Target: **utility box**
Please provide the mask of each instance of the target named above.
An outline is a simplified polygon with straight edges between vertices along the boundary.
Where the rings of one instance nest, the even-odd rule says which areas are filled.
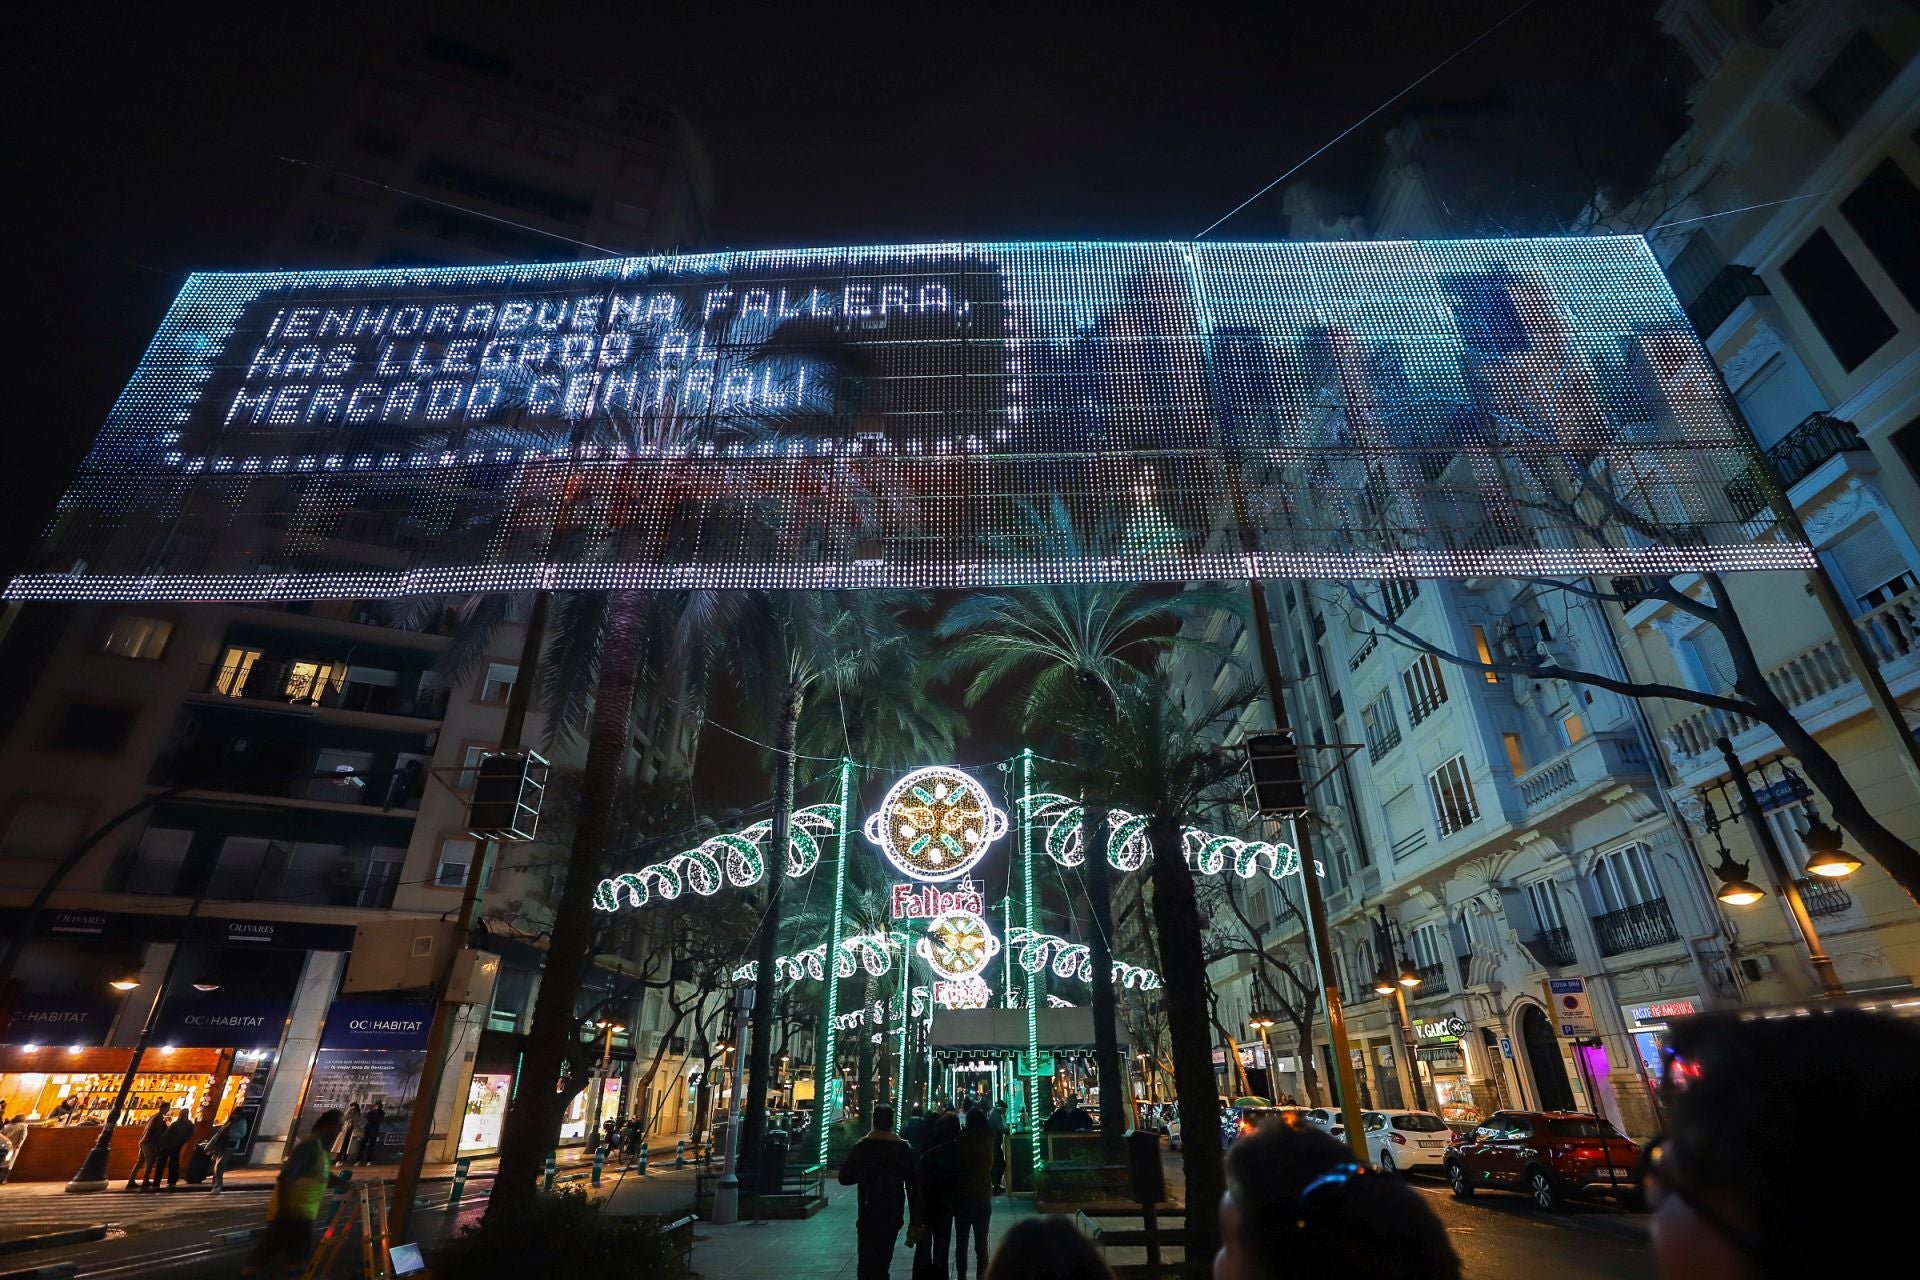
[[[476,771],[469,815],[468,832],[478,840],[521,842],[535,840],[549,769],[548,761],[532,751],[483,755]]]
[[[1248,735],[1245,741],[1255,809],[1263,815],[1273,817],[1298,817],[1307,812],[1300,752],[1291,731]]]
[[[454,922],[437,919],[400,917],[366,921],[357,925],[342,990],[347,993],[437,989],[457,949]]]
[[[462,948],[454,958],[447,999],[452,1003],[489,1007],[501,966],[500,956],[471,948]]]

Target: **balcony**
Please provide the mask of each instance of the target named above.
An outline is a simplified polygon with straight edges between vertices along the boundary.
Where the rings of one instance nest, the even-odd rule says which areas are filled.
[[[1831,880],[1820,877],[1806,877],[1795,880],[1809,914],[1813,918],[1831,917],[1845,912],[1853,906],[1853,899],[1845,889]]]
[[[391,909],[400,873],[400,862],[349,856],[332,856],[306,863],[292,850],[279,844],[269,844],[259,859],[236,863],[225,859],[212,871],[202,892],[205,898],[218,901],[271,902],[377,910]],[[118,890],[125,893],[179,896],[193,891],[182,884],[183,868],[179,860],[155,856],[137,847],[128,850],[117,869]]]
[[[1417,998],[1448,994],[1450,990],[1449,980],[1443,963],[1436,962],[1432,964],[1415,966],[1414,972],[1422,981],[1410,994]]]
[[[197,669],[194,686],[200,694],[258,704],[267,703],[298,709],[319,708],[430,720],[443,719],[448,701],[448,688],[420,688],[424,673],[405,673],[396,684],[388,685],[353,679],[351,667],[341,659],[277,660],[254,658],[207,664]]]
[[[1370,655],[1377,650],[1379,643],[1379,634],[1370,632],[1365,640],[1349,659],[1348,663],[1350,672],[1357,671]]]
[[[1724,267],[1684,309],[1704,342],[1746,298],[1765,295],[1769,292],[1763,280],[1748,267],[1732,263]]]
[[[1638,736],[1626,734],[1594,734],[1582,739],[1553,758],[1516,778],[1516,786],[1530,818],[1565,807],[1639,777],[1651,787],[1652,769],[1648,755]]]
[[[1654,899],[1594,917],[1592,921],[1601,954],[1608,957],[1678,941],[1679,937],[1665,899]]]
[[[1839,701],[1843,695],[1858,695],[1858,683],[1837,638],[1828,638],[1765,673],[1768,684],[1795,712],[1819,700]],[[1866,651],[1890,685],[1913,671],[1915,650],[1920,648],[1920,590],[1906,592],[1854,620]],[[1734,738],[1758,726],[1751,717],[1708,707],[1681,719],[1667,731],[1668,742],[1683,773],[1718,762],[1717,740],[1723,736]]]
[[[1811,414],[1765,451],[1765,464],[1783,490],[1789,490],[1829,459],[1843,452],[1865,452],[1868,448],[1851,422],[1821,412]],[[1769,505],[1764,476],[1756,474],[1759,463],[1753,463],[1724,487],[1741,521],[1752,519]]]
[[[1538,934],[1525,940],[1524,944],[1541,968],[1573,965],[1576,958],[1569,931],[1563,927],[1544,929]]]

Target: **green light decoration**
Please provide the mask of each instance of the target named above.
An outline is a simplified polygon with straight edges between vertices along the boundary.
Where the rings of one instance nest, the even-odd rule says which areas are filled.
[[[833,971],[836,978],[850,978],[863,969],[869,976],[880,977],[892,970],[891,953],[904,945],[896,936],[883,934],[858,934],[843,940]],[[823,942],[799,952],[775,957],[775,977],[789,983],[802,980],[820,981],[824,979],[827,943]],[[736,983],[757,981],[758,961],[749,961],[737,967],[732,976]]]
[[[829,1157],[829,1140],[835,1118],[830,1111],[829,1081],[838,1081],[837,1050],[839,982],[827,982],[824,989],[821,1028],[817,1038],[822,1047],[815,1070],[816,1090],[817,1168],[825,1169]],[[832,901],[832,925],[827,947],[830,954],[839,956],[842,950],[853,771],[854,765],[850,758],[843,757],[840,766],[839,798],[834,814],[835,822],[834,883]]]
[[[654,864],[602,880],[594,895],[595,909],[605,912],[644,907],[656,896],[665,901],[675,900],[688,888],[703,896],[711,896],[727,885],[742,889],[756,883],[766,874],[763,850],[771,834],[771,821],[764,820],[737,832],[714,836],[691,849]],[[791,815],[786,855],[787,876],[801,877],[811,872],[821,859],[820,839],[839,830],[842,805],[822,804],[801,808]]]
[[[1021,969],[1032,974],[1042,973],[1050,967],[1059,978],[1090,982],[1092,978],[1090,947],[1058,936],[1017,928],[1010,935],[1009,944]],[[1161,988],[1161,981],[1153,970],[1114,959],[1112,966],[1114,982],[1129,989],[1154,990]]]
[[[1286,842],[1248,841],[1187,826],[1183,830],[1183,853],[1196,874],[1217,875],[1230,866],[1235,874],[1246,880],[1262,870],[1276,882],[1294,874],[1301,868],[1298,851]],[[1058,864],[1070,867],[1083,865],[1081,803],[1068,796],[1043,791],[1021,800],[1022,818],[1046,830],[1045,851]],[[1141,870],[1152,860],[1152,849],[1146,834],[1147,818],[1114,808],[1109,814],[1108,861],[1118,870],[1130,872]],[[1324,868],[1316,862],[1316,870],[1324,877]]]
[[[1025,999],[1026,1021],[1026,1098],[1032,1170],[1035,1184],[1044,1165],[1043,1110],[1040,1093],[1038,1008],[1041,998],[1041,974],[1026,969]],[[1021,820],[1021,847],[1023,906],[1023,927],[1031,934],[1037,933],[1033,829],[1036,796],[1033,790],[1033,753],[1030,748],[1022,751],[1020,759],[1021,796],[1018,808]]]

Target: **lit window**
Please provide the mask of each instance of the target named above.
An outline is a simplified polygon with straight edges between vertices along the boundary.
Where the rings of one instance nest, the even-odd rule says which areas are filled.
[[[478,701],[490,704],[502,704],[509,700],[517,675],[517,666],[511,664],[493,663],[488,666]]]
[[[143,660],[159,660],[163,655],[174,626],[170,620],[141,615],[122,614],[116,616],[100,646],[100,652],[127,658]]]
[[[1512,773],[1516,778],[1527,771],[1527,766],[1521,738],[1518,734],[1509,732],[1502,735],[1503,741]]]
[[[302,660],[291,663],[283,692],[289,701],[320,705],[329,684],[334,682],[337,669],[334,663]]]
[[[1587,735],[1587,730],[1582,717],[1579,713],[1563,711],[1556,718],[1563,745],[1570,747],[1583,740]]]
[[[1479,624],[1472,624],[1472,631],[1477,656],[1482,663],[1489,667],[1495,662],[1483,626]],[[1491,669],[1484,672],[1484,680],[1489,684],[1498,684],[1500,680],[1499,674]]]
[[[232,697],[244,696],[248,679],[256,662],[262,657],[262,650],[239,647],[228,647],[215,673],[214,690],[222,695]]]

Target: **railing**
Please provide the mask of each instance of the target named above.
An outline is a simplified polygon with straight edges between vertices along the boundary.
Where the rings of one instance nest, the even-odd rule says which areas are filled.
[[[1644,745],[1635,734],[1592,734],[1564,750],[1558,755],[1516,778],[1516,786],[1526,807],[1532,812],[1570,799],[1575,790],[1619,782],[1623,777],[1651,774],[1651,765]]]
[[[1592,918],[1601,954],[1608,957],[1677,941],[1678,933],[1673,923],[1667,902],[1663,899],[1654,899]]]
[[[1525,940],[1526,947],[1543,967],[1572,965],[1576,958],[1569,931],[1563,927],[1543,929],[1539,934]]]
[[[1349,659],[1349,668],[1350,672],[1357,670],[1378,647],[1379,643],[1379,636],[1377,632],[1370,632],[1364,642]]]
[[[1427,832],[1423,829],[1414,831],[1393,843],[1390,850],[1393,860],[1398,861],[1418,851],[1428,843]]]
[[[1765,464],[1783,490],[1789,489],[1829,459],[1843,452],[1868,450],[1853,423],[1822,412],[1810,415],[1765,451]],[[1725,490],[1741,521],[1750,519],[1769,505],[1765,477],[1757,473],[1760,463],[1751,464],[1726,484]]]
[[[1516,781],[1524,803],[1530,808],[1540,805],[1557,793],[1573,786],[1576,781],[1571,757],[1564,755],[1529,772]]]
[[[1371,762],[1377,762],[1401,742],[1403,736],[1396,720],[1383,733],[1368,732],[1369,757]]]
[[[1829,879],[1821,877],[1808,877],[1795,880],[1809,915],[1817,918],[1834,916],[1845,912],[1854,904],[1851,895],[1842,887]]]
[[[1769,292],[1763,280],[1747,266],[1731,264],[1724,267],[1684,309],[1702,339],[1708,338],[1746,298],[1765,295]]]
[[[345,856],[324,867],[302,867],[289,864],[289,852],[280,845],[270,845],[260,862],[241,865],[228,864],[215,867],[201,894],[214,901],[265,901],[374,910],[391,909],[400,871],[400,862],[371,863]],[[121,893],[175,896],[188,892],[180,883],[184,868],[180,862],[147,856],[136,848],[127,855],[118,872]]]
[[[1829,638],[1766,672],[1767,683],[1792,708],[1856,685],[1857,681],[1837,638]],[[1920,649],[1920,590],[1906,592],[1856,619],[1854,625],[1870,658],[1882,671]],[[1677,721],[1666,734],[1676,755],[1701,761],[1718,755],[1716,740],[1723,736],[1734,737],[1754,727],[1757,722],[1748,716],[1710,707]]]
[[[299,708],[317,707],[437,720],[445,716],[448,689],[411,690],[344,679],[347,665],[342,659],[294,660],[268,660],[263,658],[247,662],[232,661],[202,665],[195,680],[200,692],[252,702],[269,702]]]
[[[1421,690],[1410,683],[1404,682],[1408,696],[1410,722],[1415,725],[1422,723],[1424,719],[1447,701],[1447,694],[1444,686]]]
[[[1422,996],[1446,994],[1450,991],[1449,979],[1444,964],[1436,962],[1432,964],[1416,966],[1414,972],[1421,980],[1419,986],[1413,990],[1415,995]]]

